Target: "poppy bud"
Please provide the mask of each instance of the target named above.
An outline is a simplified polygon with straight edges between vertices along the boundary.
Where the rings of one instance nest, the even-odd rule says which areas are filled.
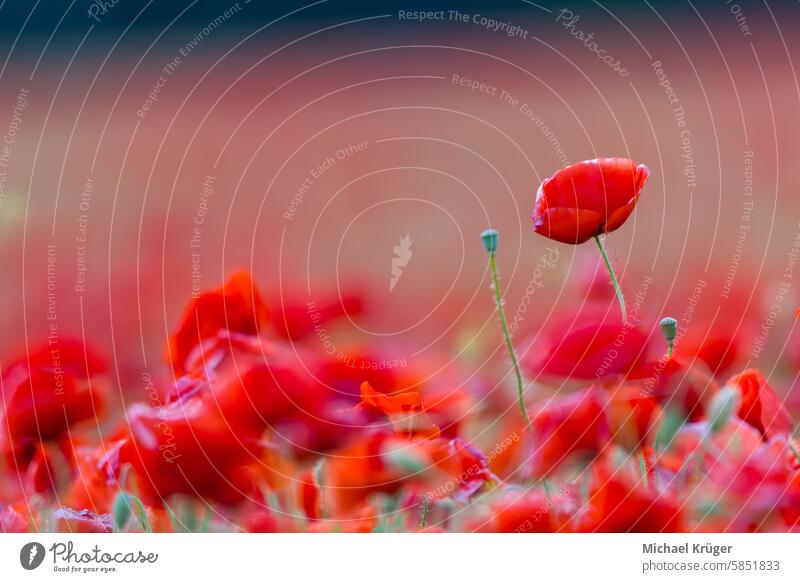
[[[481,236],[483,244],[489,254],[493,254],[496,252],[498,245],[499,234],[497,230],[493,229],[487,229],[482,232]]]
[[[530,419],[526,409],[523,396],[524,388],[524,384],[519,364],[511,338],[505,313],[501,293],[495,255],[498,245],[499,234],[497,230],[493,229],[487,229],[480,234],[485,248],[489,255],[489,266],[491,271],[495,302],[500,320],[503,335],[512,363],[516,379],[519,405],[526,422],[530,425]]]
[[[670,343],[675,339],[677,331],[677,320],[671,317],[665,317],[659,323],[662,334],[666,341]]]
[[[659,324],[662,334],[668,345],[668,350],[667,357],[671,359],[674,349],[674,342],[677,332],[677,320],[671,317],[664,317]]]

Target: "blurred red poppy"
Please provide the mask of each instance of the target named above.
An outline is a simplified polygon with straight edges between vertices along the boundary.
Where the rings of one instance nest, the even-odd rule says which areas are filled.
[[[250,465],[257,464],[260,447],[258,440],[261,431],[232,427],[218,411],[201,398],[193,395],[159,407],[136,404],[129,407],[126,414],[130,429],[130,438],[124,443],[120,452],[120,462],[133,465],[143,500],[149,504],[159,504],[176,493],[232,505],[253,493]]]
[[[204,292],[190,302],[181,318],[179,326],[170,339],[168,350],[168,357],[176,374],[181,374],[184,370],[185,364],[193,349],[205,339],[214,335],[221,330],[257,335],[267,320],[268,315],[267,308],[249,274],[245,272],[240,272],[231,276],[220,288]]]
[[[249,431],[272,429],[300,455],[315,453],[346,444],[357,428],[363,427],[367,421],[367,415],[352,412],[352,408],[356,403],[355,397],[341,393],[324,383],[319,374],[318,353],[306,350],[289,350],[255,336],[221,330],[215,336],[207,338],[192,353],[186,361],[187,376],[180,377],[169,395],[170,400],[189,395],[201,395],[234,428],[242,425]]]
[[[598,454],[607,445],[610,435],[610,430],[606,412],[607,398],[602,389],[595,386],[566,395],[554,398],[543,406],[532,418],[532,425],[535,447],[531,459],[531,470],[534,477],[539,478],[550,474],[573,455],[581,453],[591,456]]]
[[[677,533],[685,530],[684,519],[681,510],[681,501],[667,493],[654,491],[639,484],[632,483],[618,472],[599,470],[593,477],[593,481],[588,494],[589,502],[579,515],[577,531],[586,532]]]
[[[440,433],[439,428],[431,422],[423,407],[419,392],[411,391],[388,395],[376,391],[367,381],[361,384],[361,406],[382,412],[389,418],[396,433],[411,436],[439,437]]]
[[[645,365],[649,347],[649,338],[636,326],[616,321],[610,321],[602,316],[594,317],[592,313],[579,312],[554,318],[540,333],[541,337],[522,357],[522,365],[529,375],[541,381],[550,379],[559,380],[565,378],[602,381],[607,378],[627,377],[631,379],[643,377],[650,370]]]
[[[326,295],[318,299],[310,297],[306,302],[298,302],[294,297],[302,297],[306,295],[299,290],[295,292],[289,290],[277,298],[270,297],[271,303],[276,309],[280,308],[280,314],[274,316],[274,331],[282,339],[292,341],[299,341],[311,336],[317,331],[330,325],[337,320],[344,317],[351,317],[362,313],[364,306],[364,301],[360,294],[353,293],[342,296]]]
[[[517,491],[509,491],[499,500],[491,504],[488,517],[479,519],[472,525],[471,530],[482,533],[553,533],[558,531],[558,516],[564,501],[559,494],[549,500],[542,491],[533,491],[523,494]]]
[[[761,372],[755,369],[749,369],[729,379],[728,384],[738,386],[741,396],[741,401],[738,411],[738,416],[758,430],[766,441],[774,436],[780,434],[791,434],[793,430],[793,423],[790,415]]]
[[[258,533],[285,533],[297,531],[290,516],[277,514],[266,507],[256,509],[252,509],[245,514],[245,530],[249,532]]]
[[[682,416],[691,421],[703,420],[710,399],[720,388],[705,365],[701,362],[696,362],[689,364],[681,358],[674,357],[669,359],[662,359],[650,364],[648,373],[642,383],[643,389],[646,393],[651,394],[665,407],[680,410]]]
[[[9,459],[9,464],[20,472],[27,471],[31,478],[34,489],[41,492],[52,489],[68,480],[74,463],[73,449],[75,445],[69,429],[74,425],[96,419],[102,412],[104,403],[102,382],[96,380],[95,375],[105,369],[100,359],[76,341],[64,340],[53,344],[45,343],[30,351],[28,355],[11,363],[3,376],[3,383],[5,404],[0,423],[0,449]]]
[[[659,460],[659,465],[683,477],[674,481],[680,483],[679,492],[691,487],[705,508],[696,514],[697,523],[691,526],[698,531],[767,531],[771,525],[782,524],[787,515],[791,514],[800,498],[791,489],[791,479],[796,472],[792,467],[793,456],[787,449],[787,442],[780,437],[765,443],[760,432],[750,424],[734,416],[715,432],[711,430],[708,421],[690,423],[681,428],[670,447]],[[685,504],[689,506],[692,499],[688,499]]]
[[[326,462],[324,483],[329,493],[326,497],[336,513],[348,513],[361,504],[372,494],[380,492],[390,494],[397,492],[404,484],[424,488],[425,494],[432,498],[452,498],[464,501],[493,477],[488,469],[488,461],[481,452],[459,439],[431,438],[412,438],[379,431],[364,436],[352,445],[339,451]]]
[[[576,163],[562,169],[543,181],[538,190],[533,215],[535,231],[551,239],[570,244],[580,244],[597,235],[606,234],[619,228],[633,211],[649,172],[647,167],[623,158],[601,158]]]
[[[652,440],[652,433],[660,412],[660,406],[655,398],[643,392],[641,386],[628,384],[611,391],[609,398],[608,414],[612,438],[614,442],[629,450],[639,450]]]

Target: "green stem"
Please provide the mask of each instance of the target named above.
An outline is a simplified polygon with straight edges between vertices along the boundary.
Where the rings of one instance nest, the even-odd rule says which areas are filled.
[[[427,521],[429,512],[429,500],[427,494],[423,498],[423,502],[422,515],[420,523],[420,529],[424,529],[427,525]]]
[[[212,520],[212,509],[210,505],[206,505],[205,513],[200,526],[200,533],[207,533],[210,531],[210,527]]]
[[[627,324],[627,315],[625,303],[621,289],[608,256],[598,235],[594,235],[594,239],[600,251],[608,271],[618,299],[622,313],[623,323]]]
[[[639,457],[640,467],[642,475],[644,487],[646,491],[648,487],[648,473],[646,461],[644,453],[640,453]]]
[[[495,299],[498,311],[505,342],[511,358],[517,382],[518,402],[524,418],[529,426],[532,428],[532,424],[524,403],[523,392],[524,394],[524,384],[519,364],[510,335],[505,314],[502,297],[500,291],[499,279],[496,264],[495,253],[489,253]]]
[[[542,480],[542,484],[544,492],[548,501],[552,501],[552,496],[550,483],[548,479],[547,478],[543,478]]]
[[[140,516],[137,519],[145,533],[152,533],[152,528],[146,513],[145,507],[141,501],[138,497],[133,495],[129,495],[129,497],[134,504],[135,504]]]
[[[324,459],[317,462],[314,467],[314,479],[319,490],[320,494],[320,498],[319,502],[320,506],[320,515],[323,520],[327,519],[326,496],[324,486]]]
[[[673,341],[669,341],[668,343],[667,358],[670,359],[673,357],[674,351],[674,343]]]

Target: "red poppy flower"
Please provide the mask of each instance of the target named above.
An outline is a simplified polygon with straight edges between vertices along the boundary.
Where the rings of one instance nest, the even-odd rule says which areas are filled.
[[[738,412],[738,416],[754,427],[762,434],[764,439],[768,440],[778,434],[791,434],[793,430],[793,423],[790,415],[783,406],[781,401],[762,374],[758,370],[750,369],[729,379],[728,384],[737,386],[741,394],[741,401]]]
[[[697,362],[690,365],[680,358],[673,357],[667,360],[662,359],[650,364],[648,373],[642,383],[643,390],[647,393],[652,395],[665,407],[679,409],[689,421],[697,421],[703,419],[710,399],[720,388],[704,364]]]
[[[98,514],[111,513],[113,500],[120,489],[119,479],[121,475],[120,450],[127,440],[120,438],[116,440],[103,441],[100,446],[92,448],[86,447],[79,447],[76,451],[76,468],[75,475],[69,488],[60,500],[64,506],[86,509]]]
[[[76,462],[73,449],[74,444],[66,434],[57,441],[37,441],[33,455],[27,467],[25,481],[32,486],[34,490],[41,493],[61,491],[69,485],[72,479]]]
[[[755,428],[736,417],[731,417],[718,433],[711,433],[711,446],[707,446],[710,429],[709,421],[692,422],[683,425],[674,437],[668,450],[664,451],[659,461],[662,466],[676,473],[690,460],[697,455],[701,455],[704,463],[710,466],[726,464],[738,466],[748,456],[752,454],[764,442],[760,434]],[[736,446],[729,446],[732,442]]]
[[[44,344],[30,351],[29,355],[12,363],[3,376],[5,406],[0,422],[0,449],[8,456],[10,465],[20,471],[27,471],[32,479],[32,486],[39,492],[49,490],[68,479],[74,460],[73,449],[74,443],[69,431],[72,426],[95,419],[103,409],[102,383],[93,376],[104,369],[99,359],[77,342],[66,340],[52,345]]]
[[[610,392],[609,399],[608,414],[612,437],[615,442],[629,450],[636,450],[641,448],[651,441],[653,428],[660,412],[660,406],[655,398],[643,392],[641,385],[626,385]]]
[[[230,277],[220,288],[204,292],[190,302],[183,315],[177,330],[170,339],[168,353],[170,361],[177,375],[182,373],[187,359],[194,348],[207,338],[216,335],[218,331],[225,329],[246,334],[257,335],[267,320],[267,308],[248,273],[240,272]]]
[[[439,427],[443,436],[451,438],[457,437],[461,426],[475,414],[475,403],[463,381],[464,376],[452,370],[439,370],[432,367],[436,362],[410,365],[380,365],[391,361],[391,353],[354,352],[344,358],[318,357],[314,375],[327,389],[330,398],[347,401],[351,394],[355,402],[361,401],[362,392],[361,385],[366,381],[379,394],[388,394],[405,398],[404,394],[418,393],[421,406],[428,418]],[[380,420],[386,412],[374,406],[361,406],[364,412]],[[301,359],[305,361],[314,359],[304,355]]]
[[[748,334],[736,329],[733,323],[735,319],[731,317],[728,324],[720,322],[708,327],[700,325],[690,331],[680,342],[677,352],[687,358],[696,358],[704,362],[715,375],[725,375],[739,359]]]
[[[356,401],[348,394],[342,394],[315,377],[318,367],[316,352],[281,349],[280,345],[266,342],[257,337],[221,330],[214,336],[206,339],[192,353],[185,364],[188,375],[179,379],[169,396],[170,400],[197,394],[208,401],[208,406],[216,409],[235,430],[239,425],[249,431],[270,428],[281,435],[282,440],[292,446],[298,455],[317,453],[346,444],[356,430],[366,424],[367,415],[351,411]]]
[[[276,298],[270,298],[270,305],[281,308],[281,315],[275,315],[273,328],[280,338],[287,340],[294,341],[302,340],[313,335],[321,328],[325,328],[341,318],[355,316],[363,312],[364,304],[363,297],[354,293],[342,296],[327,295],[320,298],[309,298],[308,301],[300,302],[293,299],[295,297],[302,297],[306,294],[298,289],[296,293],[289,291]]]
[[[766,443],[757,429],[737,417],[732,417],[717,433],[711,432],[708,421],[687,424],[678,433],[669,449],[659,460],[659,465],[682,478],[674,480],[680,484],[679,492],[690,488],[696,490],[698,494],[687,500],[687,506],[696,501],[701,504],[691,528],[700,531],[764,531],[777,522],[781,522],[798,499],[791,491],[792,465],[794,458],[787,449],[786,442],[780,437]]]
[[[422,413],[423,409],[419,393],[417,392],[405,392],[393,395],[387,395],[377,391],[367,382],[361,383],[361,401],[363,405],[380,411],[390,416],[395,415],[409,415]]]
[[[536,232],[550,238],[564,243],[579,244],[601,234],[606,234],[619,228],[633,211],[649,172],[647,167],[623,158],[601,158],[577,163],[564,168],[542,182],[537,192],[533,219]]]
[[[17,384],[30,374],[32,370],[45,370],[59,368],[74,378],[85,379],[106,371],[106,366],[102,359],[97,355],[96,351],[79,340],[71,338],[60,338],[55,343],[43,342],[33,346],[23,354],[5,365],[3,369],[3,382],[5,391]]]
[[[602,450],[609,440],[610,432],[606,411],[607,399],[601,388],[591,387],[565,396],[554,398],[533,416],[532,423],[535,447],[531,460],[531,469],[534,477],[544,477],[551,473],[564,462],[575,454],[582,453],[594,456]]]
[[[244,522],[245,531],[255,533],[287,533],[297,531],[291,516],[278,514],[265,507],[262,507],[258,509],[247,511]]]
[[[250,466],[258,461],[260,431],[245,432],[240,426],[234,429],[218,411],[201,398],[194,396],[157,407],[135,404],[129,407],[126,414],[130,427],[130,437],[120,450],[120,462],[133,465],[143,500],[149,504],[159,504],[176,493],[230,505],[245,498],[253,491]]]
[[[337,514],[348,514],[367,500],[371,494],[378,493],[394,494],[406,485],[424,488],[426,494],[436,498],[452,498],[465,501],[486,482],[492,478],[486,457],[478,450],[459,439],[431,438],[410,438],[381,431],[366,435],[350,446],[339,451],[326,462],[324,483],[326,488],[326,499]]]
[[[522,359],[522,364],[528,374],[540,380],[569,378],[583,380],[602,380],[624,376],[630,379],[641,377],[648,372],[644,365],[649,348],[649,339],[638,327],[616,321],[610,321],[582,313],[555,318],[541,333],[542,338],[538,339],[535,345],[526,352]]]
[[[236,350],[225,361],[220,363],[206,376],[209,380],[210,397],[228,422],[262,427],[273,424],[314,406],[311,379],[301,366],[280,354],[273,352],[266,356],[259,352]]]
[[[27,440],[54,440],[72,425],[95,417],[95,412],[100,410],[100,398],[91,389],[90,385],[64,373],[60,373],[52,368],[32,371],[25,381],[16,386],[7,402],[5,418],[10,439],[16,448],[21,448]]]
[[[559,514],[562,510],[561,505],[565,504],[561,496],[557,495],[549,500],[542,491],[534,491],[524,494],[514,491],[506,492],[504,497],[490,506],[488,518],[479,519],[470,529],[482,533],[553,533],[559,530]]]
[[[438,427],[431,422],[424,409],[419,393],[410,391],[391,395],[386,395],[375,390],[367,381],[361,384],[361,405],[369,409],[380,411],[388,417],[397,433],[412,436],[438,437],[440,433]]]
[[[675,498],[671,494],[653,491],[651,487],[647,488],[633,483],[617,472],[599,471],[593,478],[593,482],[589,490],[589,505],[581,512],[577,530],[582,532],[633,533],[675,533],[685,531],[685,521],[681,511],[681,501]]]

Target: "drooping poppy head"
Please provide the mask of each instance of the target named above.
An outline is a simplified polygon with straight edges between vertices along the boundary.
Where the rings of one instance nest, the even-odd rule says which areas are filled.
[[[791,434],[793,430],[793,423],[790,415],[763,375],[758,370],[750,369],[732,377],[727,384],[739,387],[741,397],[741,401],[738,411],[738,416],[759,431],[766,441],[778,434]]]
[[[562,169],[543,181],[537,192],[533,217],[535,232],[557,241],[572,244],[580,244],[597,235],[606,234],[619,228],[633,211],[649,172],[647,167],[624,158],[600,158],[576,163]]]
[[[205,339],[215,335],[222,329],[256,336],[267,320],[267,308],[250,275],[244,272],[240,272],[233,275],[219,288],[202,293],[191,301],[184,312],[177,330],[170,339],[168,351],[169,359],[176,374],[183,373],[186,360],[195,348]]]

